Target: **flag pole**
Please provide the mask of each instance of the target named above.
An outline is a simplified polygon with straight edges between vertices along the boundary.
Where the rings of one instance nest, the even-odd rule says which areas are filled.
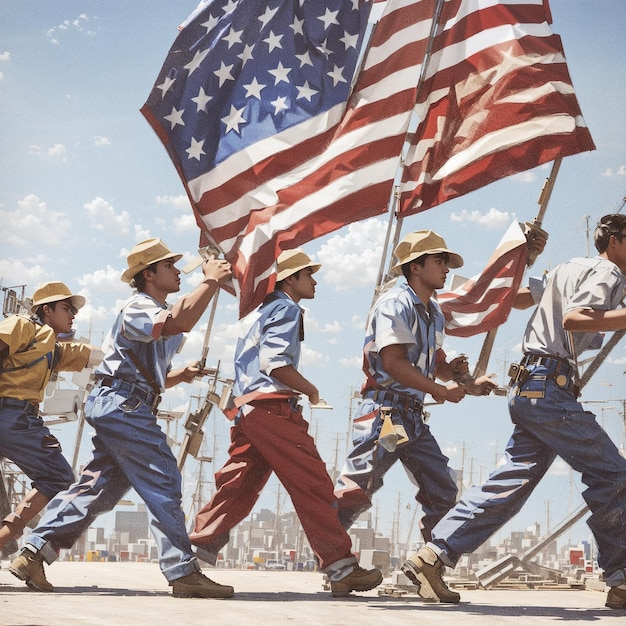
[[[394,258],[390,258],[389,269],[385,275],[383,268],[387,254],[387,248],[390,236],[390,232],[395,218],[395,227],[391,249],[394,250],[399,242],[403,221],[403,217],[397,217],[398,211],[398,205],[400,194],[399,186],[395,186],[392,192],[392,196],[389,203],[394,207],[392,213],[390,220],[381,262],[381,266],[374,294],[374,302],[385,281],[386,276],[390,274],[390,269]],[[437,0],[431,25],[428,42],[424,53],[424,57],[416,89],[414,101],[417,103],[424,80],[425,75],[430,63],[435,38],[440,27],[440,20],[442,10],[445,0]],[[404,154],[400,154],[400,164],[399,169],[402,170],[402,165],[404,161],[408,143],[405,138],[405,144],[403,150]],[[407,132],[407,136],[413,132],[410,123]]]
[[[532,233],[541,234],[547,237],[548,233],[541,228],[562,160],[561,156],[554,160],[549,177],[545,181],[539,196],[538,203],[540,206],[538,213],[532,222],[526,222],[527,237]],[[498,327],[488,330],[472,376],[474,380],[479,377],[485,375],[497,332]],[[537,256],[536,251],[530,248],[527,263],[527,267],[532,266]]]

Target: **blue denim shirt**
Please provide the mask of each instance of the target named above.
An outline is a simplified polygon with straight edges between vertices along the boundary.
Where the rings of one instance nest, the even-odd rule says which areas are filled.
[[[298,368],[301,351],[301,341],[300,336],[303,311],[298,304],[282,291],[278,290],[271,294],[271,299],[262,304],[241,321],[240,332],[235,351],[235,379],[233,391],[236,399],[235,404],[241,406],[249,401],[260,398],[292,397],[295,391],[281,383],[271,375],[273,370],[289,365]]]
[[[94,372],[96,376],[113,376],[150,387],[148,383],[129,357],[129,350],[133,351],[141,362],[152,375],[163,391],[165,387],[165,382],[172,360],[182,344],[184,336],[180,334],[169,336],[161,336],[163,325],[170,314],[169,306],[161,303],[144,293],[138,292],[126,301],[103,345],[104,359]]]
[[[437,354],[443,345],[445,319],[437,302],[433,299],[424,304],[407,283],[403,284],[382,293],[376,301],[369,315],[364,346],[364,372],[366,376],[366,387],[383,387],[399,392],[412,395],[423,401],[424,392],[404,386],[391,377],[383,368],[380,352],[385,346],[401,344],[405,346],[408,360],[424,375],[433,380]]]

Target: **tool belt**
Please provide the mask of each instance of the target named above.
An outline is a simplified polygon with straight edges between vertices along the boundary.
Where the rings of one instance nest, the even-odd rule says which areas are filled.
[[[145,388],[135,383],[111,376],[101,376],[96,379],[95,386],[108,387],[112,389],[122,391],[130,395],[138,397],[151,407],[152,413],[156,415],[161,398],[160,394],[157,394],[153,391]]]
[[[555,356],[526,353],[519,364],[512,363],[509,373],[511,375],[510,386],[517,386],[517,395],[532,398],[544,398],[545,392],[537,390],[520,390],[525,382],[532,376],[540,376],[533,372],[538,368],[542,369],[541,377],[547,380],[552,380],[560,387],[569,389],[577,398],[579,394],[579,388],[575,381],[575,371],[567,359]]]
[[[397,407],[404,416],[410,410],[414,411],[421,415],[423,408],[423,402],[413,396],[399,392],[381,389],[368,389],[363,396],[370,398],[374,401],[382,405],[391,405]]]

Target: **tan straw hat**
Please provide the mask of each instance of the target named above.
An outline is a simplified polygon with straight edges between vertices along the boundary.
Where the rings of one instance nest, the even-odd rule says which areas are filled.
[[[311,267],[314,274],[321,268],[321,264],[315,263],[311,260],[309,256],[300,249],[282,251],[277,260],[277,274],[276,281],[278,282],[305,268]]]
[[[70,299],[72,306],[77,310],[83,307],[85,303],[85,298],[78,295],[73,295],[67,286],[61,282],[47,282],[41,284],[34,293],[33,298],[33,303],[31,309],[31,313],[35,314],[39,306],[50,303]]]
[[[129,284],[134,276],[154,263],[170,258],[175,262],[181,259],[183,255],[172,253],[160,238],[151,238],[135,245],[130,252],[127,258],[128,269],[121,275],[121,280]]]
[[[434,232],[430,230],[414,231],[406,235],[403,240],[399,243],[394,251],[394,256],[397,262],[392,268],[392,272],[397,275],[402,274],[401,266],[426,254],[433,254],[446,253],[450,256],[448,266],[453,269],[461,267],[463,263],[462,257],[447,248],[444,239]]]

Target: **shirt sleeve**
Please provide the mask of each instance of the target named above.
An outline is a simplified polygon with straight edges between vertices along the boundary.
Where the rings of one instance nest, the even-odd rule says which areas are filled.
[[[129,340],[147,343],[160,338],[164,323],[171,314],[169,310],[160,306],[151,298],[147,297],[139,297],[128,304],[124,310],[123,327],[123,334]]]
[[[376,348],[379,352],[386,346],[393,345],[416,344],[414,332],[407,314],[408,308],[403,306],[399,298],[389,298],[379,303],[375,313],[375,337],[374,337]]]
[[[56,369],[60,371],[80,371],[86,367],[88,362],[91,351],[90,347],[86,344],[73,342],[58,343],[61,357],[58,365]]]
[[[26,347],[33,342],[35,335],[35,324],[26,318],[17,315],[13,315],[5,319],[0,322],[0,339],[8,346],[9,352],[9,356],[14,354],[20,350]]]
[[[302,310],[298,306],[282,301],[277,301],[275,307],[266,319],[261,330],[261,334],[259,350],[259,365],[260,371],[269,376],[274,369],[290,365],[297,368],[299,351]]]
[[[589,273],[579,284],[564,308],[563,313],[582,308],[589,308],[599,310],[611,310],[617,307],[624,294],[624,283],[623,278],[617,267],[602,266]]]

